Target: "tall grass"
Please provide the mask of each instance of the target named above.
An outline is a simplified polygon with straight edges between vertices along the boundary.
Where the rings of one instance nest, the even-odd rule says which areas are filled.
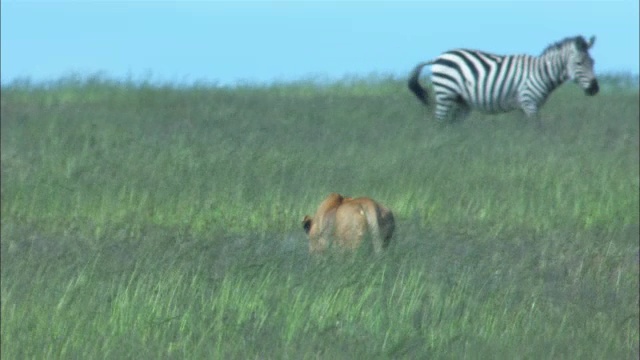
[[[638,89],[618,86],[625,81],[612,76],[610,88],[593,98],[584,97],[575,86],[566,85],[554,94],[541,112],[545,130],[539,131],[518,113],[488,116],[475,113],[462,124],[442,125],[407,92],[404,81],[391,78],[353,79],[321,85],[309,81],[261,86],[220,87],[204,85],[185,88],[119,83],[101,79],[67,79],[47,86],[16,82],[1,91],[2,221],[1,253],[2,269],[2,356],[8,358],[332,358],[629,358],[638,356],[639,106]],[[375,197],[394,211],[398,224],[391,248],[379,257],[365,249],[356,255],[310,258],[300,222],[331,191]]]

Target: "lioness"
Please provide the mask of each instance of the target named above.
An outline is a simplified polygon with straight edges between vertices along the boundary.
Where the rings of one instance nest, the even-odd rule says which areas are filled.
[[[395,221],[392,212],[386,207],[367,197],[355,198],[345,197],[336,193],[331,193],[319,206],[313,218],[306,215],[302,221],[303,227],[309,238],[309,253],[320,253],[327,249],[333,241],[341,249],[354,250],[358,248],[365,237],[371,238],[374,250],[377,254],[388,245],[395,227]]]

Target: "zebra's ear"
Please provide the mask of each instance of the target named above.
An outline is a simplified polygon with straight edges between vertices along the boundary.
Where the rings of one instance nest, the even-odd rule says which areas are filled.
[[[595,35],[593,36],[591,36],[587,44],[588,45],[587,48],[591,48],[594,44],[596,39]]]

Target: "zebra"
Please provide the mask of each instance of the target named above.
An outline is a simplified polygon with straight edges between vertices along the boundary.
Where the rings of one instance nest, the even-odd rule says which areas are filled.
[[[432,65],[432,80],[436,103],[435,114],[437,120],[464,120],[472,109],[488,113],[498,113],[521,109],[528,118],[534,118],[538,125],[541,125],[538,112],[550,94],[565,81],[572,79],[583,89],[586,95],[592,96],[598,93],[599,87],[593,68],[594,62],[588,51],[595,43],[595,36],[591,37],[588,42],[581,36],[566,38],[548,46],[539,57],[524,55],[514,55],[502,56],[476,50],[460,49],[445,52],[433,60],[419,63],[409,75],[408,87],[424,105],[429,105],[427,90],[418,81],[422,68],[427,65]]]

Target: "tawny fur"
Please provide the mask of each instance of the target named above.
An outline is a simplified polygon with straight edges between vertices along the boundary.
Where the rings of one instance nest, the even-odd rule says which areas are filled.
[[[370,238],[375,252],[380,253],[383,248],[387,247],[395,228],[395,221],[391,210],[377,202],[367,197],[355,198],[345,197],[336,193],[331,193],[319,206],[313,218],[306,215],[302,222],[304,228],[309,237],[309,253],[321,253],[334,244],[341,250],[355,250],[361,245],[365,238]]]

